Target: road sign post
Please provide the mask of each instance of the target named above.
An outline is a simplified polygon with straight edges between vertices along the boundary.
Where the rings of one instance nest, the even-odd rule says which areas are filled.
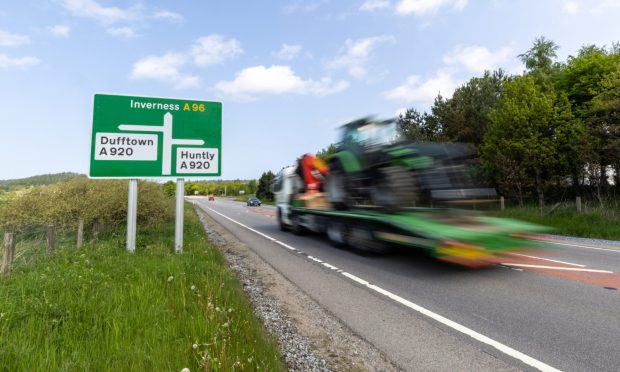
[[[175,230],[175,253],[182,253],[183,249],[183,237],[184,215],[184,183],[185,183],[183,178],[178,178],[176,186],[176,207]]]
[[[130,179],[128,185],[128,196],[127,219],[127,231],[126,248],[128,252],[133,253],[135,252],[136,235],[137,227],[137,210],[138,190],[137,179]]]
[[[177,178],[175,237],[175,252],[181,252],[183,243],[183,201],[184,177],[221,176],[221,128],[222,106],[219,102],[200,101],[192,100],[95,94],[94,101],[89,177],[94,178],[129,178],[127,237],[127,250],[131,252],[135,250],[137,205],[137,179],[152,178]]]

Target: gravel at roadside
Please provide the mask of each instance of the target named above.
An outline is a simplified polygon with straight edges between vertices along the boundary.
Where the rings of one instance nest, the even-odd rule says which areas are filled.
[[[384,355],[373,346],[353,333],[349,329],[276,271],[225,229],[216,223],[198,207],[196,209],[211,242],[221,250],[242,284],[257,314],[267,329],[278,341],[287,368],[291,371],[400,371]]]

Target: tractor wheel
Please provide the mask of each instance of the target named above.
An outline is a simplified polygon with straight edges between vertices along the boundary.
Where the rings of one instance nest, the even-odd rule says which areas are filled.
[[[336,161],[330,164],[330,172],[327,178],[326,187],[329,200],[337,210],[344,210],[348,209],[348,203],[349,195],[346,188],[347,184],[346,179],[347,176],[340,162]]]
[[[381,169],[379,173],[374,179],[370,192],[370,196],[373,204],[382,207],[387,210],[393,211],[412,206],[416,198],[417,192],[417,187],[413,173],[409,170],[401,166],[392,166]]]

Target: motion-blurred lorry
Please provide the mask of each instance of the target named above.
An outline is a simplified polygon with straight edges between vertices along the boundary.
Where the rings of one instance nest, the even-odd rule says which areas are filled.
[[[361,251],[382,252],[393,246],[424,248],[432,255],[440,259],[470,266],[483,266],[494,262],[503,254],[511,251],[537,248],[536,243],[523,236],[546,231],[545,227],[514,220],[489,217],[477,211],[481,206],[498,201],[495,189],[481,183],[476,176],[475,149],[467,144],[411,143],[399,141],[395,121],[378,121],[365,118],[344,125],[336,153],[330,158],[329,167],[324,167],[310,155],[301,156],[296,166],[283,168],[276,176],[272,187],[275,197],[279,227],[299,235],[306,231],[326,233],[333,245],[340,247],[350,246]],[[319,167],[325,179],[304,176],[315,174]]]

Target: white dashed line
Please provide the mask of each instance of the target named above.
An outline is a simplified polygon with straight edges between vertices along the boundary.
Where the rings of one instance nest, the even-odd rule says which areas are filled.
[[[372,284],[365,280],[347,272],[341,270],[321,260],[306,254],[306,257],[313,261],[318,262],[357,283],[389,298],[419,313],[435,320],[457,331],[467,335],[478,341],[488,345],[524,363],[542,371],[560,371],[553,367],[518,351],[462,325],[429,310],[382,288]],[[232,222],[253,232],[267,239],[292,251],[303,253],[303,252],[295,248],[256,230],[223,214],[208,207],[204,207],[209,210]],[[502,264],[510,266],[514,264]],[[573,269],[576,270],[584,270],[582,269]]]
[[[571,243],[564,243],[555,241],[547,240],[534,240],[539,242],[568,246],[577,247],[589,249],[605,251],[617,253],[620,253],[620,249],[612,249],[595,247],[577,244]]]
[[[531,258],[539,259],[552,262],[558,263],[575,266],[580,267],[587,267],[584,265],[578,264],[562,261],[545,258],[534,256],[527,255],[523,254],[513,253],[508,253],[511,255],[526,257]]]
[[[507,263],[501,263],[501,265],[531,268],[548,269],[552,270],[575,271],[582,272],[603,273],[612,274],[614,271],[601,270],[581,268],[563,267],[554,266],[532,265],[527,264]]]

